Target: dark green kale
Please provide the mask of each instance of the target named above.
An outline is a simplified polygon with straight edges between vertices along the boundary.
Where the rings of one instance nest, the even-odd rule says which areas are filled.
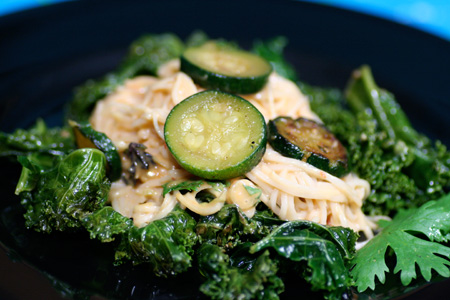
[[[104,155],[100,150],[86,148],[77,150],[66,156],[52,167],[48,168],[38,164],[34,161],[34,157],[24,157],[19,160],[27,170],[26,174],[22,173],[16,192],[21,197],[22,203],[26,210],[25,217],[27,227],[40,231],[49,233],[53,230],[63,231],[67,229],[82,227],[81,219],[105,205],[110,186],[110,182],[106,176],[106,160]]]
[[[227,204],[218,212],[212,215],[200,217],[196,227],[196,231],[201,243],[211,243],[225,249],[230,249],[241,243],[248,241],[252,241],[255,242],[265,236],[275,227],[285,222],[277,218],[274,218],[263,212],[257,211],[255,216],[251,219],[246,216],[236,205]]]
[[[368,115],[376,120],[378,128],[383,131],[392,142],[395,151],[401,155],[407,156],[410,163],[404,171],[415,183],[426,200],[434,199],[438,198],[444,194],[444,189],[450,187],[450,153],[446,151],[446,147],[440,143],[433,144],[427,137],[417,132],[411,125],[406,115],[402,110],[392,94],[376,85],[369,66],[363,66],[354,72],[352,77],[346,90],[346,96],[350,109],[355,113],[363,111]]]
[[[169,193],[176,191],[195,191],[199,190],[202,185],[207,184],[211,186],[214,189],[219,190],[217,191],[223,190],[226,184],[220,181],[215,181],[195,180],[186,180],[188,181],[177,182],[179,181],[169,182],[163,185],[163,196],[164,196]]]
[[[285,37],[280,36],[267,41],[257,41],[254,43],[252,51],[260,56],[264,58],[271,63],[275,71],[280,75],[295,82],[298,80],[296,72],[292,65],[287,62],[284,57],[283,53],[284,49],[287,45],[288,41]]]
[[[367,67],[362,67],[351,81],[346,92],[346,98],[339,90],[312,87],[305,84],[300,84],[302,91],[310,97],[312,109],[317,113],[331,131],[337,136],[347,149],[351,170],[370,182],[372,191],[363,207],[364,211],[371,215],[388,215],[393,216],[400,208],[416,207],[429,200],[440,197],[450,185],[450,154],[446,150],[445,146],[438,142],[434,144],[427,138],[415,131],[391,94],[377,87],[374,83],[372,75]]]
[[[303,278],[310,284],[313,291],[323,291],[325,299],[341,299],[343,294],[346,294],[353,283],[353,281],[348,270],[348,262],[352,259],[355,252],[355,243],[358,235],[350,229],[342,227],[329,227],[306,221],[293,221],[284,223],[250,248],[250,253],[256,253],[266,249],[273,249],[280,257],[291,261],[290,268],[299,270],[300,274],[296,274]]]
[[[106,75],[102,78],[98,80],[89,80],[75,90],[73,99],[68,108],[67,114],[67,118],[76,121],[87,121],[96,102],[112,92],[127,79],[140,75],[156,75],[159,66],[172,59],[179,57],[184,49],[184,44],[178,37],[172,34],[161,34],[157,35],[145,35],[131,44],[128,54],[117,70]]]
[[[133,225],[132,219],[123,216],[112,208],[111,206],[106,206],[92,213],[87,215],[81,220],[83,225],[90,234],[91,239],[97,239],[103,242],[110,242],[114,240],[116,236],[120,236],[127,233]]]
[[[131,226],[128,232],[124,234],[120,245],[116,252],[116,258],[121,261],[131,260],[134,264],[149,263],[152,267],[154,274],[161,276],[175,275],[186,271],[191,265],[192,255],[194,252],[193,248],[197,242],[197,237],[195,233],[195,228],[196,222],[188,213],[177,206],[173,211],[163,218],[152,222],[146,226],[139,228],[135,226]]]
[[[244,268],[231,265],[229,256],[223,252],[221,248],[215,245],[209,244],[203,244],[197,251],[198,264],[200,273],[205,277],[205,282],[200,286],[200,290],[206,295],[214,299],[222,299],[226,300],[230,299],[262,299],[271,300],[279,299],[279,295],[284,289],[284,285],[282,281],[276,274],[278,269],[276,263],[270,259],[268,251],[256,256],[251,260],[247,259],[247,263]]]
[[[65,128],[48,128],[43,120],[39,119],[34,126],[27,130],[22,129],[18,129],[14,132],[9,134],[0,131],[0,157],[13,157],[32,154],[30,153],[40,153],[43,155],[47,154],[52,157],[65,154],[75,149],[75,143],[71,131]]]

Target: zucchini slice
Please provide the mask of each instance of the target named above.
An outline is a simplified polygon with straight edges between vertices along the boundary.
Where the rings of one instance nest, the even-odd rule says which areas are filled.
[[[324,126],[311,120],[304,118],[299,118],[295,120],[289,117],[279,117],[268,122],[269,142],[273,149],[277,151],[284,156],[304,161],[326,172],[338,177],[345,175],[348,171],[347,153],[345,148],[337,138]]]
[[[72,128],[75,136],[75,140],[78,148],[92,148],[97,149],[103,152],[106,158],[107,164],[107,173],[108,177],[111,181],[115,181],[121,178],[122,169],[121,160],[120,156],[117,149],[111,140],[103,133],[94,130],[90,124],[86,122],[78,123],[69,119],[69,124]]]
[[[255,93],[261,90],[265,85],[272,70],[271,64],[263,58],[255,54],[249,52],[218,44],[214,42],[208,42],[200,46],[187,48],[182,55],[180,60],[181,64],[180,69],[187,74],[198,84],[209,89],[217,89],[228,93],[245,94]]]
[[[164,129],[165,140],[169,150],[180,165],[194,175],[211,180],[224,180],[245,174],[258,164],[265,152],[267,140],[267,132],[265,120],[259,110],[246,100],[238,96],[214,90],[207,90],[193,95],[182,101],[173,108],[167,117]]]

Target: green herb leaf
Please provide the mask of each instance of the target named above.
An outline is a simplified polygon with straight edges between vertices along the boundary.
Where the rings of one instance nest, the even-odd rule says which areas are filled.
[[[450,248],[440,243],[449,241],[447,235],[450,231],[450,194],[436,201],[430,201],[419,208],[402,211],[384,228],[382,232],[369,241],[363,248],[358,251],[352,262],[353,268],[351,272],[356,281],[356,285],[359,292],[375,288],[375,277],[383,284],[385,281],[385,273],[390,271],[386,263],[385,256],[389,248],[393,250],[397,262],[393,273],[400,273],[402,285],[408,285],[413,279],[417,278],[416,266],[418,266],[421,274],[425,280],[430,281],[433,269],[443,277],[450,277]]]

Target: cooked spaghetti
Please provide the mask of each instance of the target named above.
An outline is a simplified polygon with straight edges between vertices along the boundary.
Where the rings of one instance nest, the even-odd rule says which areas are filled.
[[[175,105],[184,99],[202,90],[190,77],[179,71],[179,60],[173,60],[160,68],[158,77],[142,76],[127,80],[125,84],[97,104],[90,120],[95,129],[106,134],[122,152],[133,142],[141,143],[147,147],[146,151],[151,154],[156,164],[148,170],[140,170],[137,175],[137,184],[133,187],[121,181],[113,182],[109,198],[114,209],[123,215],[132,218],[136,226],[140,227],[165,216],[178,204],[200,215],[210,215],[220,210],[225,203],[235,203],[249,217],[253,216],[256,204],[261,200],[277,215],[283,220],[308,220],[332,226],[345,226],[371,237],[374,226],[361,211],[362,203],[369,193],[370,189],[368,182],[359,178],[354,173],[341,178],[335,177],[305,162],[285,157],[268,147],[262,161],[243,178],[232,179],[226,187],[218,189],[205,182],[197,191],[185,193],[177,191],[163,195],[163,184],[188,180],[194,177],[178,165],[165,145],[163,133],[164,123],[168,114]],[[278,116],[303,117],[321,122],[319,118],[311,111],[308,100],[294,83],[274,73],[270,75],[267,85],[258,93],[242,96],[258,108],[267,121]],[[196,199],[196,194],[205,189],[215,197],[211,202],[200,203]],[[122,161],[125,168],[129,162],[123,154]],[[250,193],[249,188],[254,191],[261,193]]]

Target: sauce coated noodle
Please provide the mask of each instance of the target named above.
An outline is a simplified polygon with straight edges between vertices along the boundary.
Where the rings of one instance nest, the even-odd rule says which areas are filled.
[[[195,199],[197,191],[184,194],[178,192],[168,193],[164,197],[162,185],[169,182],[189,180],[193,177],[178,165],[166,147],[163,136],[164,122],[171,109],[179,102],[203,89],[195,84],[190,77],[179,71],[179,60],[174,60],[159,68],[159,77],[142,76],[127,80],[125,84],[97,104],[90,120],[95,129],[106,134],[122,152],[132,142],[141,143],[147,147],[146,151],[152,155],[156,165],[148,170],[141,170],[137,173],[138,178],[136,187],[127,186],[121,181],[113,182],[109,196],[109,200],[115,210],[128,217],[133,218],[135,226],[140,227],[165,216],[178,204],[201,215],[208,215],[217,212],[226,203],[234,203],[240,207],[247,216],[252,217],[258,200],[264,202],[276,215],[285,220],[308,220],[327,225],[348,227],[358,232],[363,231],[367,238],[373,237],[374,224],[363,214],[361,207],[370,190],[368,182],[352,174],[339,178],[333,176],[304,162],[282,156],[269,146],[261,162],[243,178],[237,178],[231,181],[229,186],[219,192],[207,184],[202,185],[200,189],[210,191],[216,198],[209,203],[198,203]],[[303,117],[322,122],[310,109],[308,100],[294,83],[278,75],[274,71],[270,76],[265,88],[256,94],[242,95],[259,109],[267,121],[278,116]],[[262,193],[250,193],[249,190],[258,190]],[[127,159],[123,157],[123,165],[128,164]]]

